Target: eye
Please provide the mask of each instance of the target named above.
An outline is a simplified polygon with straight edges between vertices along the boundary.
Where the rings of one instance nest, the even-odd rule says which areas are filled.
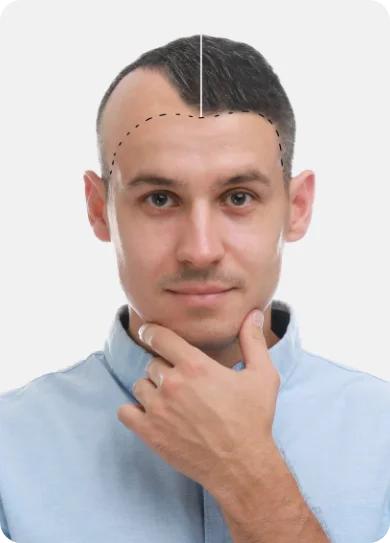
[[[254,196],[250,193],[246,191],[234,191],[236,192],[232,192],[227,195],[227,198],[233,195],[239,195],[238,201],[241,202],[243,201],[242,197],[243,195],[248,196],[253,200],[254,198]],[[236,207],[246,207],[242,205],[237,205],[239,206],[233,206]]]
[[[155,191],[155,192],[148,194],[141,198],[141,202],[147,201],[149,198],[154,197],[158,195],[163,195],[163,197],[170,197],[168,191]],[[250,193],[246,191],[233,191],[235,192],[231,192],[225,197],[227,198],[233,195],[240,195],[239,201],[242,201],[242,195],[250,196],[253,200],[256,197]],[[166,208],[160,205],[156,205],[158,206],[151,206],[157,208],[164,209]],[[236,205],[232,207],[245,207],[247,206],[240,205]],[[160,202],[161,204],[161,199]]]

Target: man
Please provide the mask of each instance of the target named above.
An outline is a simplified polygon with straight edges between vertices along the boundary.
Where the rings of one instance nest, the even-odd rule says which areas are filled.
[[[296,317],[290,304],[272,299],[279,281],[284,244],[302,239],[311,224],[315,175],[309,170],[291,178],[295,131],[294,114],[284,89],[270,65],[252,46],[203,35],[203,84],[200,103],[199,36],[191,36],[146,53],[120,73],[106,93],[99,108],[97,126],[102,176],[88,170],[84,175],[88,216],[96,238],[115,245],[120,281],[129,303],[119,308],[103,348],[69,368],[43,376],[21,388],[0,396],[0,519],[3,533],[18,543],[138,542],[286,543],[371,543],[383,537],[389,529],[390,465],[390,390],[388,382],[305,351],[301,345]],[[138,336],[141,326],[150,323],[151,344]],[[256,328],[250,318],[256,308],[263,314],[263,324]]]

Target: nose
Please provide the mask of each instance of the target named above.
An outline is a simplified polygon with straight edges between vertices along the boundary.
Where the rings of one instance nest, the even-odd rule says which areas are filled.
[[[183,228],[183,232],[179,238],[177,253],[177,259],[181,262],[190,264],[196,268],[206,268],[214,264],[222,259],[225,253],[223,239],[223,235],[219,226],[216,221],[211,219],[210,214],[199,211],[197,214],[190,217]]]

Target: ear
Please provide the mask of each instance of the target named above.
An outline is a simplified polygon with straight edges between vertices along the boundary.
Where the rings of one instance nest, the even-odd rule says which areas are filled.
[[[89,170],[84,173],[85,193],[87,204],[88,218],[96,237],[103,242],[110,242],[111,238],[110,233],[106,207],[105,189],[103,180],[92,171]]]
[[[292,242],[297,241],[304,237],[310,225],[311,221],[313,207],[315,187],[315,174],[311,171],[304,171],[298,176],[292,179],[290,184],[289,219],[289,224],[287,225],[286,242]]]

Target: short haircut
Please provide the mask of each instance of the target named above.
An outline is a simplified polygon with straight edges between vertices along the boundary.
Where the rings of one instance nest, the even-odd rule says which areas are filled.
[[[202,114],[220,113],[227,111],[251,111],[260,113],[271,120],[278,132],[284,173],[284,184],[287,194],[291,178],[296,128],[293,109],[285,91],[272,67],[256,49],[245,43],[224,38],[202,35]],[[177,39],[143,54],[134,62],[126,67],[118,74],[105,93],[99,107],[96,124],[99,158],[102,179],[106,189],[106,197],[109,193],[110,166],[106,162],[105,151],[101,136],[101,121],[104,108],[112,92],[124,77],[137,68],[145,68],[158,71],[166,76],[186,104],[193,107],[200,107],[200,34]]]

